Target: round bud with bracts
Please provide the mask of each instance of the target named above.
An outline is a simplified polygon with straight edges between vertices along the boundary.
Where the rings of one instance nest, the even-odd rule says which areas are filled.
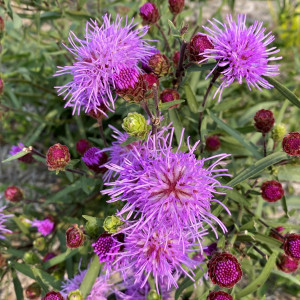
[[[277,267],[282,271],[286,273],[291,273],[296,272],[298,268],[299,260],[296,259],[291,257],[284,254],[281,254],[277,262]]]
[[[95,147],[91,147],[91,148],[87,150],[82,158],[82,159],[88,168],[96,173],[104,173],[106,170],[106,168],[102,166],[107,162],[108,158],[105,152],[102,152],[99,148]]]
[[[300,133],[296,132],[291,132],[285,137],[284,138],[282,142],[283,151],[292,156],[300,156]]]
[[[140,16],[141,16],[143,20],[143,24],[154,24],[158,21],[160,17],[158,9],[155,4],[151,2],[147,2],[147,3],[140,7]]]
[[[225,292],[221,291],[213,291],[211,292],[210,292],[207,298],[207,300],[233,300],[233,297],[229,294]]]
[[[59,293],[61,292],[50,291],[52,292],[48,292],[42,299],[43,300],[65,300],[63,296]]]
[[[300,260],[300,234],[293,233],[287,235],[285,241],[283,245],[284,250],[287,255],[295,259]]]
[[[91,143],[87,140],[85,139],[81,139],[77,141],[76,146],[76,150],[80,155],[84,155],[84,154],[88,149],[92,147]]]
[[[267,181],[262,184],[261,189],[261,194],[264,200],[268,201],[269,202],[275,202],[281,199],[284,195],[284,191],[280,182],[273,180],[271,181]]]
[[[148,133],[148,129],[147,122],[144,116],[138,113],[134,112],[135,113],[129,113],[127,117],[123,120],[122,127],[129,135],[140,138],[144,138],[146,137]]]
[[[204,59],[203,55],[206,49],[213,49],[214,47],[213,45],[207,36],[207,35],[201,33],[197,33],[197,34],[193,36],[189,43],[187,48],[190,61],[197,62],[199,62]]]
[[[68,296],[67,300],[84,300],[83,296],[80,290],[76,289],[78,290],[72,291],[68,294]]]
[[[156,75],[160,77],[167,75],[169,71],[170,65],[168,58],[163,54],[159,53],[157,53],[150,57],[148,64],[149,66]]]
[[[272,130],[272,129],[274,125],[275,121],[273,113],[269,110],[262,109],[258,111],[257,112],[254,117],[254,121],[255,121],[254,125],[257,130],[258,131],[263,133],[263,134],[267,133]]]
[[[79,228],[77,224],[75,224],[73,225],[67,229],[66,234],[66,244],[68,248],[77,248],[83,245],[85,238],[84,239],[84,234],[81,228]]]
[[[27,298],[31,300],[35,300],[39,299],[39,298],[41,294],[41,289],[40,285],[36,282],[34,282],[26,288],[25,293]]]
[[[23,198],[23,193],[21,189],[16,186],[10,186],[8,187],[7,187],[4,193],[5,199],[6,201],[15,202],[20,202]]]
[[[46,155],[46,160],[48,168],[51,171],[64,171],[66,166],[67,166],[70,161],[70,155],[68,147],[64,145],[62,145],[58,143],[50,147]]]
[[[220,148],[221,144],[221,142],[218,136],[216,135],[212,135],[214,136],[210,136],[206,138],[206,150],[211,151],[211,152],[216,151]]]
[[[180,99],[180,95],[176,90],[172,89],[165,89],[161,92],[160,97],[160,99],[162,102],[163,103],[171,102],[175,100],[179,100]],[[172,105],[174,106],[169,107],[170,109],[172,108],[179,107],[179,104]]]
[[[183,9],[185,4],[185,0],[171,0],[167,1],[169,2],[169,8],[172,13],[172,14],[176,15],[180,13]]]
[[[114,214],[113,216],[109,216],[105,218],[103,225],[104,230],[109,233],[112,234],[117,232],[119,227],[124,223],[116,216]]]
[[[273,142],[278,142],[282,141],[286,133],[286,128],[284,124],[278,124],[276,125],[275,125],[272,131],[272,139],[275,141]]]

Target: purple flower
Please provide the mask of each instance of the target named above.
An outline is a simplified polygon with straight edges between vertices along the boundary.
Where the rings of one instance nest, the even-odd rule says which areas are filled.
[[[153,225],[156,222],[149,222],[144,225],[127,232],[124,243],[119,243],[124,247],[123,251],[119,252],[116,259],[116,263],[123,261],[118,270],[123,271],[124,281],[126,280],[127,272],[131,270],[134,272],[135,284],[139,284],[141,289],[146,284],[150,273],[154,278],[158,294],[159,292],[159,284],[165,281],[168,290],[173,286],[178,287],[177,282],[180,275],[184,274],[193,279],[188,273],[188,271],[194,275],[192,270],[197,267],[198,262],[190,258],[188,254],[192,251],[196,250],[192,247],[196,246],[191,242],[193,239],[187,231],[179,233],[176,226],[172,226],[161,224],[159,226]],[[203,231],[198,234],[203,235],[207,233]]]
[[[11,156],[15,155],[21,151],[25,148],[24,144],[20,143],[19,142],[17,146],[13,145],[11,148],[10,152],[9,152]],[[35,161],[35,160],[30,152],[22,157],[18,158],[18,160],[23,162],[26,163],[31,163]]]
[[[174,133],[174,127],[171,131],[165,138],[161,136],[157,143],[157,147],[153,147],[153,137],[149,136],[148,140],[143,148],[143,151],[138,150],[134,145],[132,151],[135,158],[130,161],[126,159],[122,165],[108,164],[105,166],[119,174],[118,180],[104,184],[112,186],[110,189],[104,190],[101,192],[110,196],[111,200],[107,202],[123,201],[125,204],[118,215],[126,215],[127,220],[133,216],[136,217],[139,213],[141,216],[134,226],[139,227],[151,221],[161,224],[169,223],[177,226],[178,231],[188,230],[196,240],[203,227],[203,223],[207,223],[213,230],[217,237],[217,232],[213,226],[213,222],[218,223],[224,233],[227,230],[224,224],[210,212],[212,203],[216,202],[222,205],[229,212],[225,206],[214,198],[214,194],[222,194],[215,189],[218,188],[226,188],[216,178],[223,176],[230,176],[222,166],[224,164],[221,160],[227,157],[227,154],[221,154],[208,158],[197,160],[196,156],[193,154],[199,142],[198,142],[191,148],[188,141],[189,152],[185,153],[179,151],[180,145],[176,151],[172,148],[172,141]],[[203,165],[209,161],[211,162],[209,168]],[[210,161],[216,157],[215,163]]]
[[[223,89],[232,84],[236,79],[241,85],[244,78],[250,90],[255,87],[261,90],[261,87],[268,89],[273,87],[263,76],[275,76],[279,74],[279,65],[268,65],[269,61],[279,60],[282,57],[269,57],[272,55],[281,51],[275,47],[268,49],[266,48],[275,39],[271,32],[265,34],[266,28],[262,27],[263,23],[256,21],[248,29],[246,26],[246,15],[238,15],[237,19],[237,23],[233,20],[231,15],[226,15],[227,24],[223,24],[214,18],[215,23],[208,20],[212,27],[212,29],[202,26],[210,34],[209,37],[214,46],[214,49],[206,49],[203,56],[207,59],[212,58],[217,60],[217,67],[222,74],[221,83],[214,96],[219,92],[219,100],[220,100]],[[214,68],[209,75],[215,70]]]
[[[87,114],[91,111],[100,112],[106,116],[105,109],[114,110],[114,101],[113,90],[120,85],[129,87],[135,83],[140,70],[138,66],[139,61],[146,62],[151,55],[152,48],[143,37],[147,32],[149,27],[146,26],[137,28],[138,24],[134,24],[132,19],[130,23],[126,17],[124,26],[121,25],[122,19],[119,15],[113,22],[110,15],[105,15],[101,26],[98,25],[96,21],[87,22],[84,39],[80,39],[71,31],[69,37],[70,47],[65,46],[70,53],[74,56],[75,61],[72,66],[60,67],[55,76],[69,74],[73,76],[73,80],[61,87],[56,87],[59,95],[65,94],[64,100],[70,98],[64,107],[73,107],[73,115],[77,109],[78,115],[82,107]],[[127,81],[122,78],[127,69],[131,69],[130,76]]]
[[[25,148],[25,145],[21,143],[17,143],[19,144],[17,146],[13,145],[11,148],[10,152],[9,152],[11,156],[15,155],[21,151],[22,151],[23,148]]]
[[[13,214],[4,214],[4,212],[3,212],[6,207],[7,206],[4,206],[0,207],[0,239],[5,239],[5,236],[2,234],[11,233],[13,232],[5,227],[7,226],[4,225],[4,224],[8,219],[14,216]]]
[[[39,220],[35,219],[35,220],[31,222],[31,226],[36,227],[37,227],[38,232],[40,232],[43,236],[47,236],[48,235],[53,231],[54,227],[54,222],[53,222],[47,218],[43,220]]]
[[[106,168],[101,166],[106,163],[108,158],[106,154],[98,148],[96,147],[91,147],[85,152],[83,157],[82,158],[82,159],[88,168],[96,173],[104,173],[106,170]]]

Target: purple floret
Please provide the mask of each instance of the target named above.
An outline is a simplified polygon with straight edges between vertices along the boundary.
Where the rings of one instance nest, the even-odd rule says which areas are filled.
[[[279,64],[270,65],[269,62],[281,59],[281,57],[269,57],[281,51],[275,47],[267,49],[267,46],[276,39],[270,32],[265,34],[266,28],[262,27],[264,23],[256,21],[248,29],[246,26],[246,15],[238,15],[236,23],[230,14],[226,16],[227,23],[222,23],[214,18],[213,21],[208,20],[212,27],[212,29],[205,26],[202,27],[210,34],[208,35],[214,46],[214,49],[206,49],[204,54],[205,60],[212,58],[217,60],[217,65],[222,75],[220,79],[221,83],[214,96],[219,92],[219,101],[223,90],[237,80],[241,85],[244,79],[250,91],[253,87],[261,90],[261,87],[268,89],[274,87],[262,76],[275,76],[279,74]]]

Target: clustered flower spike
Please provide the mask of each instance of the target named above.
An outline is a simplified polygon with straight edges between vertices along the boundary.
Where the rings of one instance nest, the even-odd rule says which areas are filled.
[[[247,28],[246,23],[246,15],[237,15],[237,22],[234,21],[231,15],[227,15],[226,20],[224,24],[214,18],[214,22],[208,20],[212,27],[212,29],[205,26],[202,27],[209,33],[209,37],[214,47],[213,49],[206,49],[203,55],[204,60],[212,58],[218,61],[216,67],[221,74],[221,83],[214,96],[219,92],[219,100],[221,99],[221,95],[224,88],[229,86],[235,81],[242,85],[243,79],[247,84],[250,91],[253,87],[261,90],[261,87],[268,89],[274,87],[262,76],[275,76],[279,74],[279,65],[275,64],[272,65],[268,63],[282,58],[270,56],[280,51],[274,47],[267,49],[267,46],[276,39],[270,32],[265,35],[265,29],[262,22],[255,21],[254,24]],[[214,69],[209,75],[215,71],[215,67]]]
[[[255,121],[254,125],[258,132],[267,133],[272,130],[273,127],[275,122],[274,116],[272,112],[273,111],[262,109],[258,111],[257,111],[254,117],[254,121]]]
[[[106,170],[106,168],[102,166],[107,162],[108,156],[98,148],[96,147],[91,147],[85,152],[83,157],[82,158],[82,159],[88,168],[96,173],[104,173]]]
[[[214,292],[210,292],[207,298],[207,300],[233,300],[233,297],[229,294],[223,291],[212,291]]]
[[[284,248],[285,253],[289,256],[295,259],[300,260],[300,234],[293,233],[287,235],[283,246]]]
[[[284,151],[288,154],[294,156],[300,156],[300,133],[296,132],[291,132],[285,137],[284,138],[282,142],[283,151]]]
[[[5,236],[2,234],[11,233],[13,232],[5,227],[7,226],[4,225],[4,224],[8,219],[14,216],[15,215],[9,214],[5,214],[4,212],[4,208],[5,210],[6,206],[2,206],[1,208],[0,206],[0,239],[5,239]]]
[[[71,81],[63,86],[57,87],[59,95],[65,94],[64,100],[69,99],[64,107],[73,107],[73,114],[77,111],[78,115],[82,108],[87,114],[94,110],[94,113],[100,112],[106,116],[106,108],[113,112],[115,97],[112,92],[119,86],[124,86],[129,87],[137,80],[137,76],[140,72],[138,65],[139,62],[146,62],[151,55],[152,48],[143,37],[148,32],[148,27],[139,27],[133,23],[133,19],[129,22],[127,18],[124,22],[121,17],[117,16],[115,21],[111,20],[111,15],[105,15],[101,26],[98,25],[96,21],[87,22],[84,39],[79,39],[71,30],[69,38],[70,47],[65,46],[68,51],[74,56],[74,62],[72,66],[68,66],[60,67],[55,76],[69,74],[74,77]],[[127,80],[123,75],[128,69],[133,70]]]
[[[264,200],[268,201],[269,202],[275,202],[281,199],[284,195],[284,191],[280,182],[273,180],[271,181],[267,181],[262,184],[261,189],[261,194]]]
[[[25,145],[19,142],[17,146],[12,146],[10,152],[9,152],[11,156],[15,155],[21,151],[22,151],[24,147],[25,149]],[[19,161],[30,164],[31,162],[32,164],[35,160],[32,155],[33,154],[29,153],[17,159],[19,160]]]
[[[213,283],[218,285],[221,287],[231,288],[240,280],[242,276],[242,272],[240,264],[236,258],[236,257],[228,253],[217,253],[213,255],[208,264],[208,273]]]
[[[46,236],[50,234],[54,229],[54,222],[53,222],[48,218],[47,218],[43,220],[35,220],[31,222],[31,226],[36,227],[37,227],[38,232],[39,232],[44,236]]]

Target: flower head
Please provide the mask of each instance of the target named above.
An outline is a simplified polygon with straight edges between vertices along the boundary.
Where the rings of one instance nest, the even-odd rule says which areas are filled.
[[[281,254],[277,263],[277,267],[282,271],[286,273],[292,273],[296,271],[297,271],[299,262],[298,260],[288,256],[284,254]]]
[[[210,292],[207,298],[207,300],[233,300],[233,297],[229,294],[225,292],[221,291],[213,291],[211,292]]]
[[[40,232],[43,236],[47,236],[48,235],[54,230],[54,225],[56,224],[49,219],[47,218],[43,220],[39,220],[35,219],[35,220],[31,222],[31,226],[36,227],[37,227],[38,232]]]
[[[172,89],[165,89],[161,92],[160,96],[160,100],[162,101],[162,103],[172,102],[170,101],[178,100],[180,99],[180,95],[176,90]],[[170,107],[168,108],[174,108],[179,106],[179,104],[177,104]]]
[[[242,275],[242,271],[239,263],[235,256],[225,252],[223,253],[217,253],[213,255],[208,264],[208,272],[211,279],[213,283],[218,285],[221,287],[231,288],[241,279]]]
[[[36,282],[35,282],[31,284],[26,288],[25,293],[27,298],[30,299],[34,299],[32,300],[38,299],[38,298],[41,294],[41,289],[40,285]]]
[[[285,137],[284,138],[282,142],[283,151],[284,151],[288,154],[294,156],[300,156],[300,133],[296,132],[291,132]]]
[[[221,142],[218,136],[216,135],[211,136],[207,137],[205,142],[206,144],[206,149],[209,151],[216,151],[220,148],[221,144]]]
[[[216,221],[224,232],[227,230],[224,224],[210,212],[212,203],[215,202],[221,203],[213,197],[217,192],[214,188],[221,187],[225,187],[216,179],[221,176],[231,176],[226,173],[228,170],[221,167],[224,163],[220,161],[229,155],[222,154],[206,159],[197,160],[196,156],[193,154],[199,142],[197,142],[192,148],[189,144],[189,153],[180,152],[180,145],[175,152],[172,147],[172,141],[174,133],[174,127],[166,137],[161,136],[157,142],[157,147],[154,147],[153,137],[149,135],[148,140],[143,144],[142,148],[132,146],[131,160],[127,159],[122,162],[118,165],[111,163],[107,163],[107,168],[119,174],[118,180],[105,184],[113,187],[109,189],[103,190],[102,193],[110,195],[111,199],[109,202],[122,201],[126,202],[125,206],[121,209],[119,215],[127,215],[127,220],[136,213],[142,213],[141,218],[136,222],[135,226],[139,226],[151,220],[158,224],[169,222],[177,225],[179,231],[186,229],[190,231],[197,238],[198,232],[202,227],[202,223],[208,223],[217,234],[212,224]],[[205,163],[214,158],[218,159],[207,168],[203,166]]]
[[[300,260],[300,234],[293,233],[287,235],[283,246],[284,248],[285,253],[289,256],[295,259]]]
[[[81,155],[85,155],[84,154],[89,148],[91,148],[91,145],[89,141],[85,139],[81,139],[79,140],[78,140],[76,144],[76,148],[77,152]]]
[[[143,27],[137,28],[133,21],[129,22],[126,17],[124,26],[121,25],[122,21],[121,17],[117,16],[115,21],[112,21],[110,15],[105,15],[101,26],[98,25],[96,21],[87,22],[85,35],[84,39],[80,39],[71,31],[68,39],[72,47],[65,46],[74,56],[75,61],[72,66],[59,67],[56,76],[67,74],[73,75],[73,80],[61,87],[57,87],[59,95],[65,94],[64,100],[70,97],[65,106],[68,107],[73,107],[73,114],[77,109],[78,115],[82,107],[87,114],[91,110],[100,112],[107,116],[106,112],[101,108],[103,106],[112,111],[114,110],[114,101],[113,90],[120,85],[129,87],[135,82],[140,71],[138,65],[139,62],[145,62],[151,55],[152,48],[143,37],[148,32],[148,27]],[[128,69],[135,70],[130,73],[128,80],[120,79]]]
[[[154,24],[158,21],[160,17],[159,12],[155,4],[150,2],[146,2],[143,6],[140,7],[140,16],[142,17],[144,25],[145,24]]]
[[[206,49],[214,49],[214,47],[207,35],[200,33],[196,33],[198,34],[194,35],[188,45],[188,51],[189,59],[192,61],[199,62],[203,60],[204,58],[204,56],[203,55]]]
[[[49,148],[46,155],[46,160],[48,168],[51,171],[63,171],[70,161],[70,155],[68,147],[64,145],[57,143]]]
[[[7,187],[4,193],[5,199],[6,201],[15,202],[20,202],[23,198],[24,196],[22,190],[16,186],[10,186],[8,187]]]
[[[169,71],[170,65],[168,58],[163,54],[159,53],[158,53],[151,56],[148,62],[149,67],[152,69],[153,73],[154,73],[158,76],[163,76],[167,75]]]
[[[179,14],[183,9],[185,4],[185,0],[170,0],[168,1],[169,3],[169,8],[171,12],[175,15]]]
[[[88,168],[96,173],[104,173],[106,170],[107,169],[101,165],[104,165],[107,161],[107,155],[98,148],[96,147],[92,147],[87,150],[82,158],[82,159]]]
[[[145,138],[148,133],[148,129],[147,122],[144,116],[138,113],[134,112],[135,113],[129,113],[125,119],[123,120],[122,127],[129,135],[136,137]]]
[[[20,161],[26,163],[33,163],[35,160],[32,155],[33,154],[29,153],[17,159]],[[18,153],[24,149],[22,148],[25,148],[24,144],[20,143],[19,142],[17,146],[12,146],[10,152],[9,152],[12,156]]]
[[[6,226],[4,224],[8,219],[14,216],[15,215],[9,214],[4,214],[4,212],[3,212],[6,207],[7,206],[2,206],[4,207],[0,207],[0,239],[4,239],[6,238],[2,235],[8,233],[12,233],[12,231],[6,228]]]
[[[203,26],[203,28],[209,33],[209,37],[214,47],[213,49],[206,49],[204,55],[205,59],[212,58],[217,60],[217,67],[222,76],[221,79],[221,84],[216,92],[214,98],[220,90],[219,101],[224,87],[229,87],[235,80],[241,84],[245,80],[249,89],[256,88],[261,89],[261,87],[269,89],[273,87],[263,76],[275,76],[279,74],[279,65],[269,65],[270,61],[282,59],[279,57],[269,57],[280,51],[274,47],[267,49],[267,46],[275,39],[271,32],[265,34],[265,29],[262,22],[255,21],[248,29],[246,23],[246,15],[238,15],[236,23],[230,14],[226,16],[227,23],[222,24],[219,20],[214,19],[215,22],[209,21],[213,29]]]
[[[112,262],[115,258],[114,253],[118,253],[120,251],[120,247],[118,243],[118,237],[122,238],[120,237],[124,235],[122,234],[118,234],[117,236],[112,236],[112,234],[104,233],[100,235],[100,236],[96,242],[92,244],[93,249],[94,247],[94,252],[98,255],[100,264],[102,262]]]
[[[271,181],[267,181],[262,184],[261,189],[261,194],[264,200],[268,201],[269,202],[275,202],[281,199],[284,195],[284,191],[280,182],[273,180]]]
[[[43,300],[65,300],[63,296],[62,296],[60,292],[50,291],[52,292],[48,292],[42,299]]]
[[[272,130],[275,121],[273,113],[269,110],[262,109],[258,111],[257,111],[254,117],[254,121],[255,121],[254,125],[258,132],[267,133]]]
[[[83,245],[85,239],[84,236],[83,231],[79,228],[77,224],[75,224],[73,225],[67,229],[66,234],[66,243],[67,247],[72,248],[77,248]]]

